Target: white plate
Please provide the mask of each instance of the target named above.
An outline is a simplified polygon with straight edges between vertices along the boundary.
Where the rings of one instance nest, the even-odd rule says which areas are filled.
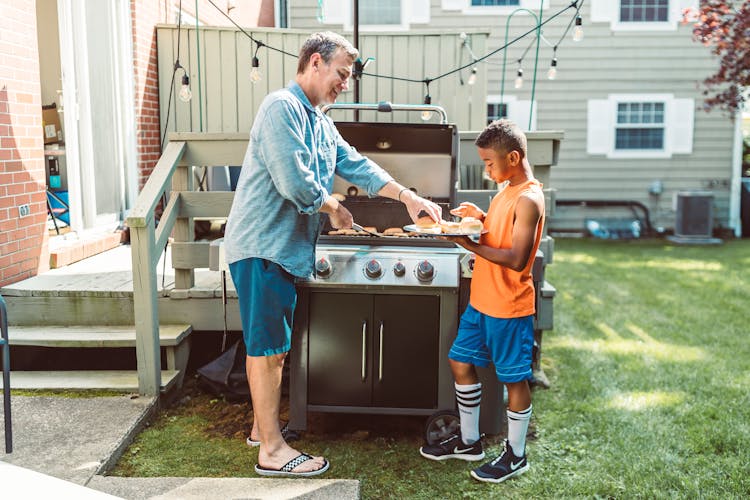
[[[479,234],[475,233],[433,233],[429,232],[421,231],[416,227],[416,224],[411,224],[403,227],[404,231],[419,233],[420,235],[429,236],[478,236]],[[480,234],[486,234],[489,231],[483,228]]]

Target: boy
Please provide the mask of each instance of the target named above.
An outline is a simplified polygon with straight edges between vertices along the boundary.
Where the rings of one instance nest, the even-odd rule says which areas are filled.
[[[474,217],[482,221],[486,232],[477,243],[466,237],[447,237],[476,255],[470,294],[470,302],[462,316],[456,338],[449,353],[449,359],[454,379],[461,426],[460,433],[438,444],[420,448],[421,455],[431,460],[459,459],[471,461],[482,460],[485,456],[480,439],[479,420],[481,389],[475,366],[487,366],[492,360],[499,381],[506,385],[508,393],[508,433],[504,452],[497,458],[471,471],[471,476],[480,481],[498,483],[524,472],[529,468],[525,451],[525,439],[532,410],[529,380],[532,376],[533,316],[535,309],[535,294],[531,273],[532,264],[541,239],[544,220],[544,198],[541,185],[535,178],[528,162],[526,137],[517,125],[505,119],[492,122],[476,139],[475,143],[488,175],[494,182],[507,184],[492,200],[487,214],[472,203],[462,203],[450,213],[462,217]]]

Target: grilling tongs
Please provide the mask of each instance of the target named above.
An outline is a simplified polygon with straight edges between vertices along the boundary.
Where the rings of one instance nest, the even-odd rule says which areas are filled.
[[[374,232],[364,228],[364,227],[358,224],[353,222],[352,224],[352,228],[357,231],[361,231],[377,237],[381,237],[385,236],[380,233]]]

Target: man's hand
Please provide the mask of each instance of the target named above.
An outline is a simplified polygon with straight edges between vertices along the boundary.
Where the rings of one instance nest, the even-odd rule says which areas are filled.
[[[417,194],[410,190],[404,192],[401,197],[401,201],[405,204],[408,212],[412,220],[416,223],[422,212],[424,212],[436,222],[440,223],[442,216],[442,208],[433,202],[416,195]]]
[[[469,202],[463,202],[458,205],[460,206],[450,210],[451,214],[462,218],[467,217],[473,217],[479,220],[483,220],[486,214],[478,207],[474,204]]]
[[[344,205],[339,203],[337,208],[330,212],[329,215],[330,223],[334,229],[347,229],[352,227],[353,217],[351,213]]]

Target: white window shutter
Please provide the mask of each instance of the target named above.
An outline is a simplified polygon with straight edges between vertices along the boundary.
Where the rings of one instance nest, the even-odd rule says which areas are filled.
[[[406,1],[406,6],[409,10],[407,13],[408,24],[428,24],[430,21],[430,0],[400,0],[402,1]]]
[[[601,99],[588,100],[587,137],[587,154],[607,154],[611,151],[612,138],[614,134],[612,115],[612,101]]]
[[[618,10],[620,2],[613,0],[589,0],[591,17],[591,22],[615,22],[619,20]]]
[[[441,6],[442,10],[449,11],[454,10],[462,10],[470,5],[468,0],[441,0]]]
[[[346,18],[345,20],[346,14],[349,10],[345,4],[346,0],[324,0],[322,9],[323,21],[324,24],[345,24]]]
[[[667,126],[671,128],[670,132],[671,140],[671,152],[674,154],[691,154],[693,149],[694,114],[695,108],[695,103],[694,99],[674,99],[669,103],[670,109]]]
[[[531,110],[531,100],[518,100],[516,101],[507,102],[507,118],[519,126],[523,131],[536,130],[536,106],[534,106],[533,114],[532,118],[531,129],[529,129],[529,114]]]

